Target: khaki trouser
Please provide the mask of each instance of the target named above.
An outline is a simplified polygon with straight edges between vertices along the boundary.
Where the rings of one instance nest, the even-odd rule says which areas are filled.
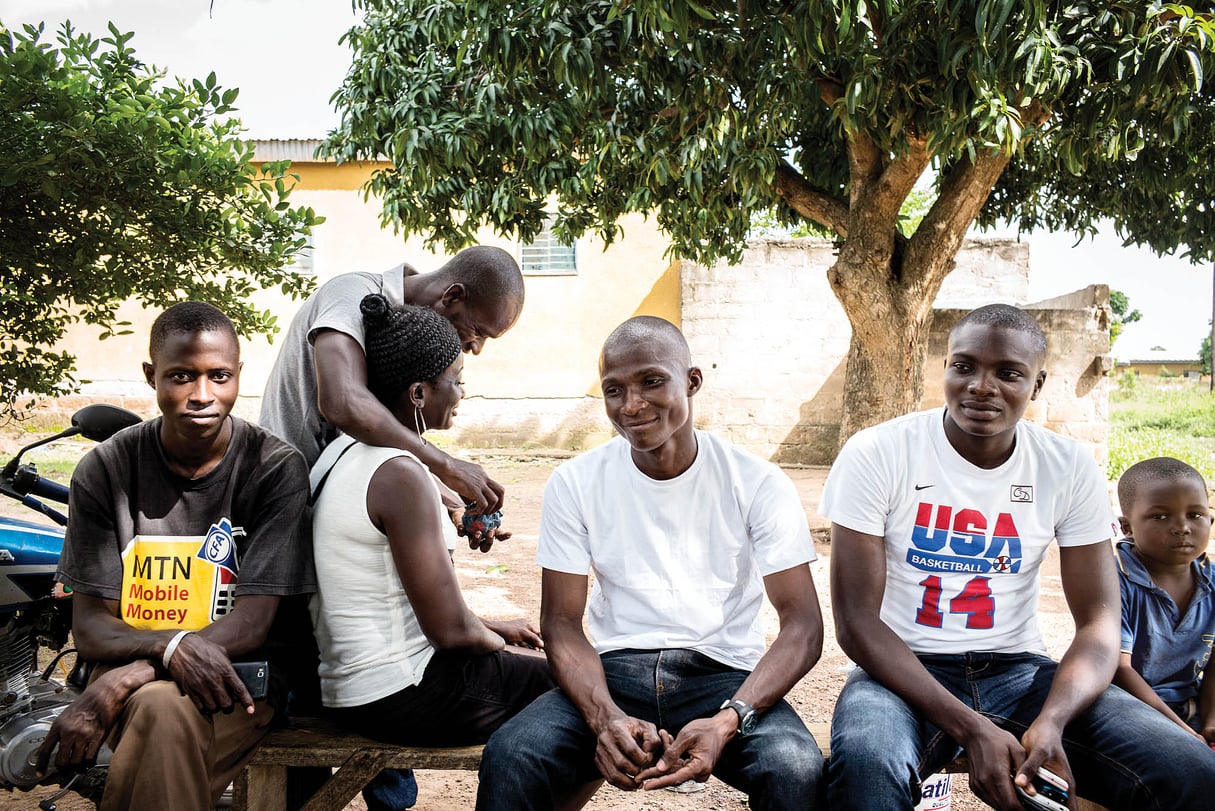
[[[114,749],[100,810],[112,811],[209,811],[251,756],[257,744],[268,731],[274,712],[264,701],[256,702],[254,715],[239,708],[228,714],[207,715],[199,712],[173,681],[156,681],[143,686],[130,697],[109,736],[109,745]]]

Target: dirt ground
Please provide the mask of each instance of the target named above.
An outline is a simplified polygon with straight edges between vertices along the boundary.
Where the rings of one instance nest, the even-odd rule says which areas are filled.
[[[460,548],[455,561],[468,603],[480,615],[491,618],[529,617],[539,621],[540,579],[535,560],[542,492],[549,473],[562,459],[558,457],[516,456],[499,453],[469,454],[507,488],[504,526],[512,530],[513,537],[484,554]],[[793,689],[787,699],[808,723],[827,721],[851,665],[834,641],[828,589],[829,546],[826,542],[826,526],[815,510],[826,473],[825,469],[788,469],[788,473],[797,486],[814,534],[819,560],[812,568],[827,631],[822,659]],[[596,811],[636,811],[640,809],[745,809],[746,797],[712,778],[704,791],[683,796],[669,791],[626,793],[605,785],[587,807]],[[454,811],[473,808],[477,776],[467,772],[418,772],[420,794],[417,808],[429,811]],[[1050,555],[1043,570],[1040,620],[1051,654],[1058,656],[1071,638],[1072,627],[1061,590],[1057,554]],[[41,788],[31,793],[0,794],[0,810],[33,808],[51,791]],[[957,811],[973,811],[987,807],[967,792],[965,776],[954,775],[953,807]],[[93,807],[72,794],[59,802],[59,811],[82,811]],[[346,811],[366,811],[361,798],[349,804]],[[775,634],[775,616],[769,613],[771,634]],[[8,504],[0,506],[7,514],[18,515]]]

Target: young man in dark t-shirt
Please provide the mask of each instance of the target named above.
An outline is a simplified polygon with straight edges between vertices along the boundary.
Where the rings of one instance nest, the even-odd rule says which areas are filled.
[[[189,301],[169,308],[153,325],[145,377],[156,392],[161,417],[123,431],[85,456],[73,475],[66,540],[58,577],[73,589],[73,634],[80,656],[98,666],[87,689],[55,722],[39,754],[39,768],[73,769],[94,759],[103,741],[115,748],[101,809],[210,809],[249,757],[285,698],[273,685],[267,700],[253,700],[231,662],[264,660],[281,597],[314,591],[311,557],[299,531],[307,497],[307,472],[301,455],[280,439],[231,415],[238,391],[240,364],[237,337],[228,317],[210,305]]]

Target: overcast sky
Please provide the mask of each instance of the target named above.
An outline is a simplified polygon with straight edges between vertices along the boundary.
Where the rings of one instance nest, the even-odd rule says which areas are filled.
[[[130,45],[144,61],[185,79],[202,78],[214,69],[220,86],[240,88],[237,113],[252,138],[319,138],[338,123],[328,99],[344,77],[350,59],[348,50],[337,41],[356,21],[348,0],[214,0],[213,10],[209,0],[0,0],[0,20],[10,27],[46,20],[49,32],[69,18],[78,30],[104,35],[107,21],[136,34]],[[1158,260],[1147,251],[1122,248],[1111,233],[1072,249],[1073,236],[1029,236],[1031,255],[1031,301],[1060,294],[1094,283],[1104,283],[1127,294],[1132,306],[1143,311],[1143,321],[1127,327],[1114,350],[1119,358],[1139,357],[1158,345],[1177,357],[1195,357],[1212,313],[1212,269],[1173,259]]]
[[[221,87],[240,87],[237,115],[253,138],[319,138],[339,122],[328,100],[343,78],[350,61],[349,50],[337,41],[356,21],[349,0],[212,0],[184,0],[0,0],[0,19],[11,28],[23,23],[45,21],[48,34],[53,34],[64,20],[71,20],[76,29],[104,37],[110,20],[121,30],[136,33],[129,44],[141,60],[185,79],[203,78],[213,70]]]

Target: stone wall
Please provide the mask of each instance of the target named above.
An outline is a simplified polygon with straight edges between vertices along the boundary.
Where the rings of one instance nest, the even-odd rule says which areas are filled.
[[[835,257],[831,243],[819,239],[759,243],[748,249],[740,266],[705,266],[683,263],[683,326],[696,361],[706,373],[706,384],[694,402],[697,424],[722,432],[758,453],[784,464],[830,464],[838,446],[845,362],[850,336],[849,322],[827,283],[825,271]],[[1097,372],[1108,363],[1108,289],[1089,288],[1068,301],[1044,302],[1033,306],[1051,338],[1047,386],[1029,416],[1092,444],[1097,457],[1103,458],[1106,429],[1106,378]],[[991,302],[1024,303],[1028,288],[1028,246],[1011,240],[972,240],[965,245],[936,302],[938,309],[926,363],[925,408],[940,404],[941,374],[947,330],[967,310]]]

